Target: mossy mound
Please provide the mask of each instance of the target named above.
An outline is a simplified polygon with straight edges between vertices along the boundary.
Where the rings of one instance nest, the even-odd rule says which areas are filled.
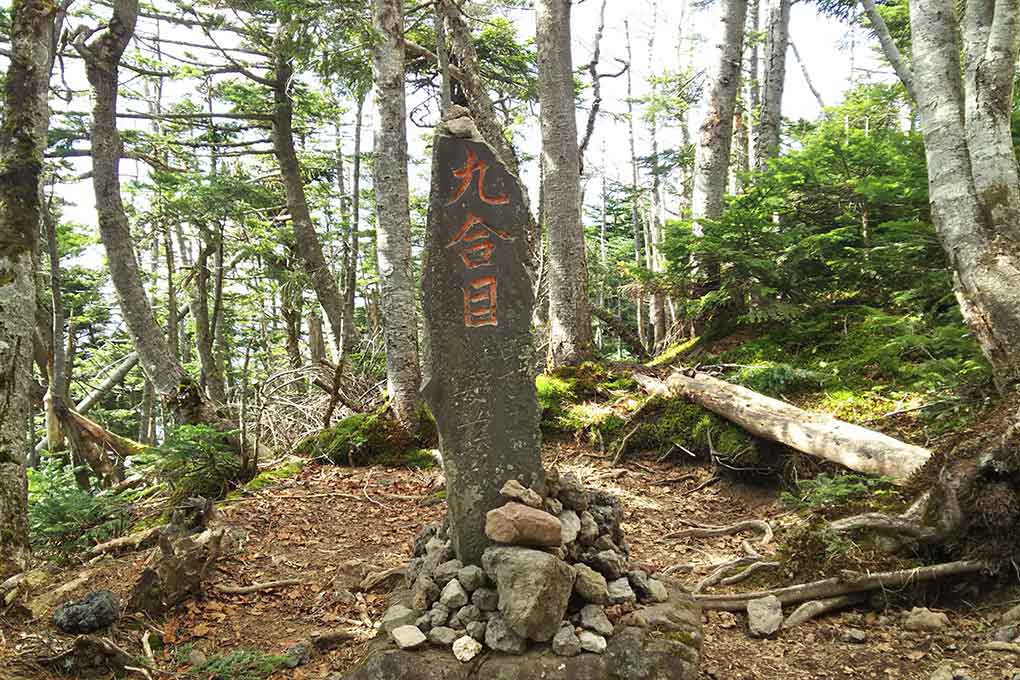
[[[423,413],[419,433],[411,433],[397,421],[389,410],[383,409],[375,412],[354,414],[342,419],[331,427],[304,438],[295,445],[294,454],[339,465],[364,466],[377,464],[389,467],[410,467],[419,469],[436,466],[436,460],[428,450],[435,447],[437,437],[434,421],[429,413]]]

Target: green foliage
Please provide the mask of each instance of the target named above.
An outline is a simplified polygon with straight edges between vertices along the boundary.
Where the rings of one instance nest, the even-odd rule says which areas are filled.
[[[697,405],[682,398],[666,399],[655,397],[645,406],[641,420],[627,442],[628,450],[665,452],[673,447],[684,449],[696,455],[708,457],[713,452],[724,458],[733,459],[755,456],[755,443],[751,436],[735,425]]]
[[[285,657],[277,655],[272,655],[256,650],[240,650],[210,658],[200,666],[192,669],[189,674],[193,678],[204,680],[264,680],[281,667]]]
[[[130,506],[120,497],[90,489],[84,490],[77,485],[73,468],[54,460],[36,470],[28,469],[29,517],[30,537],[34,550],[69,555],[122,534],[129,524]]]
[[[900,493],[890,479],[883,477],[874,477],[848,473],[831,476],[823,473],[811,479],[797,481],[795,493],[785,492],[781,495],[781,502],[788,507],[796,509],[824,509],[834,506],[859,505],[863,503],[876,506],[884,505],[901,499]]]
[[[536,379],[537,396],[539,404],[543,411],[543,420],[547,416],[557,416],[563,413],[564,405],[576,398],[572,381],[555,375],[541,374]]]
[[[756,391],[768,394],[788,394],[821,388],[825,386],[829,377],[814,371],[798,368],[786,363],[776,362],[765,362],[758,364],[741,367],[729,380]]]
[[[354,414],[342,419],[330,428],[308,436],[297,443],[294,449],[294,454],[341,465],[371,465],[376,464],[392,467],[410,467],[414,469],[424,469],[436,466],[436,460],[429,449],[435,445],[435,426],[430,414],[424,411],[421,415],[423,424],[422,431],[413,436],[393,418],[390,412],[384,409],[375,412]]]
[[[163,443],[137,456],[137,464],[143,467],[146,473],[167,484],[171,493],[171,506],[187,498],[200,496],[211,499],[221,498],[232,488],[243,481],[244,473],[241,462],[227,442],[237,431],[223,432],[206,425],[180,425],[169,431]]]

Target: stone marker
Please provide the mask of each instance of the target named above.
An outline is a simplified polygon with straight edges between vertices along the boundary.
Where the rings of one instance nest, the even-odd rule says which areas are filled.
[[[531,281],[526,269],[528,254],[525,234],[528,217],[519,180],[509,172],[478,133],[466,109],[454,105],[448,109],[434,137],[431,196],[423,268],[423,304],[426,338],[426,373],[424,393],[438,426],[444,466],[452,541],[458,558],[465,564],[479,564],[488,542],[484,532],[486,513],[502,504],[500,489],[511,478],[542,494],[545,482],[539,452],[539,412],[532,368],[534,351],[530,326],[534,299]]]

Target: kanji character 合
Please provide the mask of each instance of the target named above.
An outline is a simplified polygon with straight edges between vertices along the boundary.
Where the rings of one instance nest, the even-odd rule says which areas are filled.
[[[469,213],[464,223],[451,241],[446,247],[448,248],[462,242],[464,247],[460,251],[460,257],[467,268],[472,269],[492,263],[491,258],[494,247],[492,236],[505,240],[513,240],[508,232],[491,228],[473,213]]]

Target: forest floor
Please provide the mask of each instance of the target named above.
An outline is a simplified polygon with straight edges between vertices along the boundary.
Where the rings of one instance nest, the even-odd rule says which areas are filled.
[[[317,680],[332,677],[355,666],[386,606],[386,593],[344,593],[367,573],[405,563],[413,538],[422,525],[441,517],[444,505],[435,501],[441,481],[438,470],[351,468],[310,464],[297,474],[250,495],[221,504],[222,520],[245,535],[239,550],[219,561],[205,600],[192,602],[156,625],[166,645],[154,652],[155,665],[173,678],[210,678],[192,669],[197,658],[214,659],[242,651],[280,655],[288,645],[323,631],[346,629],[356,636],[293,670],[277,670],[268,677]],[[743,614],[706,612],[702,678],[717,680],[772,679],[925,679],[947,662],[973,680],[1010,680],[1020,674],[1020,657],[981,649],[996,618],[1020,598],[1020,591],[975,588],[973,581],[945,587],[938,602],[948,614],[950,625],[933,634],[905,631],[901,614],[918,602],[897,602],[880,611],[866,607],[823,617],[765,640],[749,638]],[[709,572],[708,566],[739,555],[742,536],[667,541],[662,537],[691,523],[722,526],[744,518],[765,519],[781,525],[787,515],[776,488],[722,479],[706,484],[713,474],[707,467],[632,457],[616,468],[597,453],[568,440],[546,443],[545,464],[575,471],[586,484],[606,489],[622,497],[633,561],[654,572],[682,563],[692,567],[676,576],[689,586]],[[57,678],[34,661],[41,649],[66,647],[72,638],[59,634],[48,621],[22,623],[0,618],[0,678]],[[91,576],[62,599],[77,597],[94,588],[110,588],[125,598],[152,551],[144,551],[102,561],[89,567]],[[241,586],[282,579],[299,579],[299,585],[241,595],[226,595],[215,586]],[[141,626],[124,623],[110,635],[132,653],[140,653]],[[77,565],[54,577],[53,585],[73,580],[83,568]],[[848,629],[864,631],[865,642],[843,641]]]

